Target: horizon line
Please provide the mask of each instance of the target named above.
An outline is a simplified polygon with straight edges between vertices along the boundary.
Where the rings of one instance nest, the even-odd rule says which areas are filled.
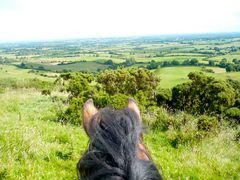
[[[240,31],[234,31],[230,32],[202,32],[184,33],[167,33],[151,34],[133,35],[125,35],[107,36],[98,36],[80,37],[59,38],[47,39],[43,39],[45,38],[39,39],[35,39],[17,40],[5,40],[1,41],[0,39],[0,44],[17,43],[35,43],[40,42],[38,43],[45,42],[56,42],[63,41],[82,40],[91,40],[96,39],[94,40],[101,39],[109,39],[128,38],[133,38],[150,37],[154,37],[154,36],[158,37],[163,36],[161,37],[168,36],[177,36],[196,35],[211,35],[230,34],[239,34],[240,36]]]

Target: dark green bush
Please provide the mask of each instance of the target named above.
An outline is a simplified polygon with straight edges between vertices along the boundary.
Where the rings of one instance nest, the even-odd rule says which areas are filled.
[[[73,98],[70,102],[70,103],[65,111],[64,110],[60,108],[57,113],[58,118],[56,119],[60,122],[64,124],[70,123],[71,124],[77,125],[81,125],[82,112],[82,108],[84,103],[83,99],[79,98]]]
[[[51,95],[51,91],[47,89],[43,89],[41,92],[42,95],[47,95],[45,96],[50,95]]]
[[[172,97],[172,93],[170,89],[162,89],[162,88],[158,90],[156,97],[157,105],[159,106],[163,106],[161,105],[165,106],[170,104]]]
[[[94,103],[97,108],[103,108],[109,105],[110,97],[107,93],[101,90],[100,91],[94,92],[94,94],[92,98],[93,98]]]
[[[238,123],[240,123],[240,109],[237,107],[233,107],[231,108],[230,108],[225,111],[225,116],[228,118],[232,119],[237,120]]]
[[[200,72],[191,72],[188,76],[191,82],[184,83],[176,86],[172,89],[172,101],[171,103],[173,108],[186,111],[190,113],[197,114],[210,114],[214,113],[216,114],[220,114],[226,109],[233,106],[235,102],[235,92],[233,88],[229,83],[225,81],[217,80],[213,77],[209,77]]]
[[[216,117],[212,117],[204,115],[203,115],[199,117],[197,122],[197,126],[198,130],[203,131],[211,132],[216,130],[218,127],[218,121]]]
[[[117,94],[115,95],[114,95],[110,97],[108,106],[110,106],[116,109],[122,109],[126,107],[127,107],[128,98],[129,97],[123,94]]]

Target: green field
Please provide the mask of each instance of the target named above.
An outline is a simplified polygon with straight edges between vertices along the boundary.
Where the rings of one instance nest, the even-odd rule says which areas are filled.
[[[86,61],[88,62],[74,62],[70,64],[58,64],[40,63],[28,63],[26,64],[27,68],[32,69],[40,69],[55,72],[63,72],[61,71],[70,72],[68,71],[77,72],[81,71],[90,72],[95,72],[109,68],[108,67],[108,65],[106,65],[96,62],[90,61]]]
[[[31,89],[22,89],[18,90],[11,90],[0,95],[0,121],[1,125],[0,134],[0,147],[1,151],[0,158],[0,175],[1,179],[50,179],[54,177],[56,179],[76,179],[76,164],[83,153],[87,148],[88,140],[82,128],[74,125],[62,125],[58,122],[54,122],[55,118],[54,109],[55,104],[51,101],[50,97],[42,96],[38,91]],[[151,131],[144,137],[146,144],[152,155],[153,160],[166,179],[184,179],[188,178],[193,179],[215,179],[224,178],[237,179],[240,177],[239,170],[239,145],[232,141],[234,134],[233,130],[227,128],[221,130],[218,135],[205,139],[201,143],[189,146],[181,146],[177,149],[171,146],[167,138],[167,134],[160,132],[155,132]]]
[[[197,67],[191,66],[189,67],[172,67],[160,68],[155,71],[160,77],[161,79],[160,85],[159,86],[163,88],[171,88],[176,85],[179,84],[189,81],[188,77],[187,75],[191,72],[198,71],[202,71],[202,69],[201,67]],[[212,70],[216,73],[206,73],[210,76],[216,77],[216,78],[224,80],[230,78],[228,79],[240,80],[240,72],[236,72],[226,73],[224,68],[213,68],[209,67],[209,69],[214,69]]]
[[[17,80],[24,80],[28,79],[37,78],[41,80],[48,81],[49,81],[53,82],[55,79],[57,74],[55,73],[43,71],[40,71],[35,73],[31,73],[29,69],[22,69],[12,65],[1,65],[0,63],[0,79],[11,79],[13,78]],[[48,76],[46,77],[42,76],[44,75]],[[51,77],[53,78],[48,78]]]
[[[240,71],[226,72],[226,68],[220,68],[220,61],[225,57],[230,64],[235,59],[240,61],[240,34],[219,34],[215,35],[193,35],[177,37],[173,36],[163,38],[157,36],[129,38],[84,39],[82,40],[22,43],[10,44],[0,44],[0,160],[0,180],[5,179],[77,179],[76,163],[87,149],[89,141],[81,125],[75,125],[58,119],[70,104],[71,93],[65,89],[70,82],[64,81],[54,84],[55,80],[64,72],[87,72],[96,77],[100,73],[109,68],[115,69],[118,64],[125,68],[147,67],[153,63],[165,63],[175,61],[182,63],[186,61],[197,60],[197,64],[160,65],[150,70],[162,79],[157,87],[170,89],[179,84],[189,81],[188,76],[189,72],[200,71],[208,75],[222,80],[231,79],[240,81]],[[146,125],[145,143],[152,155],[152,159],[165,179],[240,179],[240,159],[239,126],[218,114],[216,129],[211,131],[201,132],[198,127],[199,114],[190,114],[184,111],[175,111],[169,107],[157,105],[156,98],[147,105],[144,94],[138,93],[139,101],[143,107],[142,118]],[[96,79],[89,84],[91,92],[87,98],[102,88]],[[153,126],[157,121],[162,121],[168,124],[168,129],[158,129]],[[85,87],[77,81],[75,85],[85,93]],[[216,60],[215,65],[210,65],[208,60]],[[231,98],[236,98],[235,91],[230,94]],[[113,64],[105,64],[107,60],[112,60]],[[46,90],[50,91],[48,95],[43,95]],[[212,114],[205,115],[211,119]],[[111,98],[115,95],[119,96],[124,94],[114,94]],[[80,112],[80,108],[75,109],[75,111]],[[75,120],[82,121],[80,117]],[[154,93],[159,93],[157,89]]]

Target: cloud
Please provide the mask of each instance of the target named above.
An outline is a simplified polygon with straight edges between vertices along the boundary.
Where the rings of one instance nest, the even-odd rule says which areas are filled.
[[[60,0],[12,0],[6,5],[6,0],[0,2],[0,19],[1,23],[0,34],[0,41],[7,40],[53,39],[60,38],[64,39],[69,38],[113,36],[120,36],[137,35],[152,34],[187,33],[211,32],[240,31],[240,19],[239,15],[240,11],[240,1],[236,0],[200,0],[170,0],[166,1],[158,0]],[[2,2],[5,2],[4,7]]]

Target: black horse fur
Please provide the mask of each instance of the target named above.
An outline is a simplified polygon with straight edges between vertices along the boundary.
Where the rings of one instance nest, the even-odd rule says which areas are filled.
[[[94,130],[89,134],[90,138],[90,143],[88,149],[79,161],[77,165],[78,175],[78,179],[85,180],[157,180],[162,179],[155,165],[151,160],[143,160],[138,157],[137,152],[139,151],[138,144],[143,144],[141,136],[142,136],[142,124],[139,117],[136,112],[129,108],[126,108],[122,110],[117,110],[105,108],[95,114],[91,119],[89,126]],[[146,149],[146,154],[148,157],[148,153]]]

